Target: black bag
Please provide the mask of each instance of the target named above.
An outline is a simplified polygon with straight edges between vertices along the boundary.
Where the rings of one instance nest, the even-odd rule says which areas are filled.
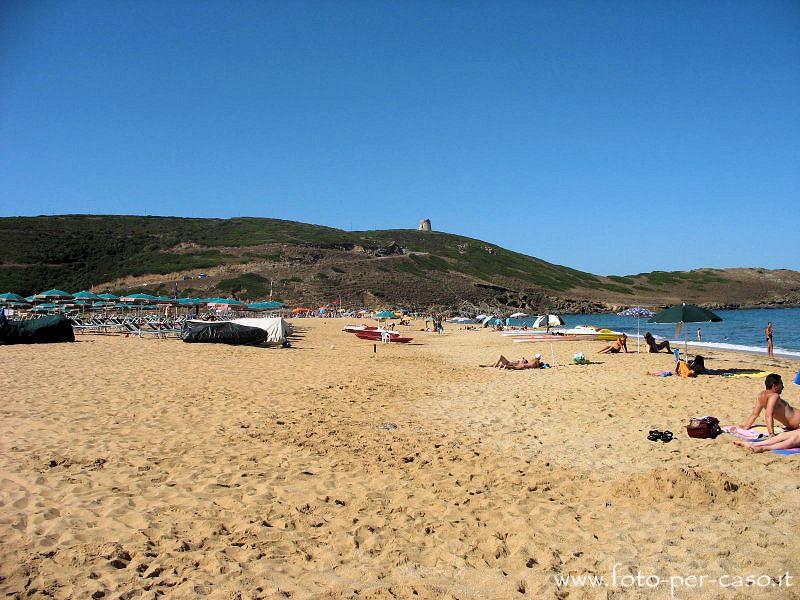
[[[709,438],[714,439],[718,436],[723,433],[717,418],[710,416],[698,417],[691,418],[689,423],[686,427],[689,437],[696,438]]]

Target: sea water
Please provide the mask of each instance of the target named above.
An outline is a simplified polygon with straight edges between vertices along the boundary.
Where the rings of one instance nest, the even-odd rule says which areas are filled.
[[[661,324],[649,323],[647,318],[639,320],[639,329],[642,336],[647,330],[657,337],[683,341],[685,335],[690,343],[697,342],[697,328],[701,329],[702,343],[724,348],[730,345],[736,347],[731,349],[747,351],[765,351],[766,347],[765,329],[768,322],[772,322],[774,331],[773,339],[776,353],[782,350],[787,351],[787,355],[800,357],[800,308],[719,310],[713,312],[722,318],[722,322],[706,323],[689,323],[685,325],[686,331],[676,335],[676,326],[672,324]],[[613,314],[579,315],[562,315],[568,327],[583,324],[589,324],[635,335],[637,331],[637,318],[623,317]]]

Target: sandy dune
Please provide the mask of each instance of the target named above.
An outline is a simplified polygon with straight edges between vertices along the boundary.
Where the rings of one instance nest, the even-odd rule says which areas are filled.
[[[769,577],[758,586],[675,588],[675,597],[800,597],[800,579],[780,588],[775,581],[787,572],[799,578],[800,456],[749,455],[725,438],[689,440],[682,427],[691,415],[714,414],[726,423],[743,420],[764,381],[707,376],[694,380],[648,377],[645,371],[672,367],[671,355],[595,355],[602,342],[562,342],[552,345],[559,364],[580,349],[600,364],[519,373],[477,368],[478,363],[542,351],[550,359],[550,344],[516,344],[490,331],[449,331],[445,337],[416,331],[414,345],[377,346],[340,332],[342,321],[301,320],[295,348],[285,350],[184,344],[180,342],[83,335],[76,344],[1,347],[0,390],[0,592],[8,597],[99,598],[565,598],[670,597],[669,584],[639,588],[609,582],[614,563],[618,575]],[[751,356],[711,353],[710,368],[764,368],[792,379],[798,365]],[[608,587],[558,587],[554,576],[605,575]],[[667,445],[646,440],[650,428],[673,430],[678,438]],[[789,384],[783,397],[800,406],[798,388]]]

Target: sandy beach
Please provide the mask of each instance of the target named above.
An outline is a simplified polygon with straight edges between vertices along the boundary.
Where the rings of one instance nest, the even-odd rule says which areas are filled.
[[[414,330],[414,344],[377,346],[340,331],[345,320],[295,320],[299,336],[290,350],[193,344],[177,341],[82,335],[75,344],[1,347],[0,475],[0,593],[11,598],[586,598],[667,598],[800,597],[800,557],[796,533],[800,527],[799,456],[752,455],[733,445],[728,435],[714,440],[689,440],[683,427],[691,416],[712,414],[726,424],[744,421],[764,380],[706,375],[693,380],[647,376],[646,371],[673,367],[671,354],[597,355],[604,342],[559,342],[552,345],[559,368],[511,372],[477,367],[503,354],[511,358],[542,352],[551,361],[550,344],[516,344],[494,332],[451,329],[443,336]],[[705,351],[710,369],[753,368],[779,372],[787,384],[784,399],[800,406],[799,388],[790,384],[799,365],[782,359]],[[606,586],[557,585],[556,577],[604,576]],[[649,429],[672,430],[678,437],[668,444],[646,440]],[[625,585],[635,575],[663,577],[657,586]],[[685,582],[671,590],[667,578],[707,577],[702,587]],[[600,364],[565,365],[577,350]],[[761,578],[753,585],[723,586],[747,577]]]

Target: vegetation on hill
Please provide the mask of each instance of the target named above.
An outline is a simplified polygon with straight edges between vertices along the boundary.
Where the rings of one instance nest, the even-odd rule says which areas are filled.
[[[13,291],[27,295],[53,286],[71,291],[88,288],[128,291],[143,288],[155,293],[172,293],[176,285],[182,295],[230,295],[253,299],[266,297],[270,293],[304,304],[344,298],[354,305],[403,303],[412,306],[469,304],[493,304],[526,308],[557,305],[557,299],[593,302],[595,308],[611,304],[665,304],[681,300],[710,303],[788,303],[800,294],[800,274],[792,271],[771,272],[760,269],[674,271],[602,277],[504,249],[491,243],[447,233],[410,230],[346,231],[322,226],[265,218],[205,219],[166,217],[68,215],[60,216],[0,218],[0,291]]]
[[[2,261],[0,268],[0,288],[17,290],[21,293],[31,293],[50,286],[77,289],[129,276],[170,273],[281,257],[252,253],[239,254],[229,249],[275,244],[283,244],[327,248],[350,248],[357,246],[372,249],[394,242],[412,252],[411,261],[400,263],[399,269],[412,273],[456,271],[489,281],[499,277],[519,279],[553,290],[566,290],[576,286],[602,286],[602,282],[591,274],[555,265],[476,240],[444,233],[422,233],[410,230],[348,232],[328,227],[264,218],[200,219],[165,217],[104,216],[70,215],[50,217],[21,217],[0,219],[0,242]],[[218,289],[236,291],[239,281],[221,281]]]

